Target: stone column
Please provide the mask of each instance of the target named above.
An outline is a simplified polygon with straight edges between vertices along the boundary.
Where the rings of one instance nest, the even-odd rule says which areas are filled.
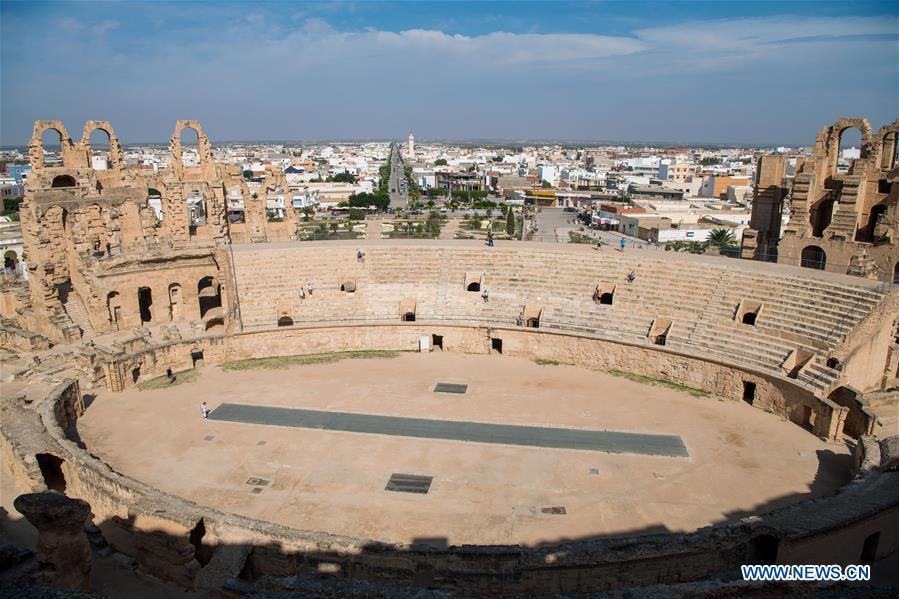
[[[44,584],[65,589],[85,591],[90,591],[91,547],[84,531],[92,515],[90,505],[83,500],[70,498],[58,493],[48,492],[23,494],[15,499],[14,506],[39,531],[36,556],[39,564],[38,576]]]

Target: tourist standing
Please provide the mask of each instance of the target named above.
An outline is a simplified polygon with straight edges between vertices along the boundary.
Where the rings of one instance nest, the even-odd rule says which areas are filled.
[[[209,410],[205,401],[201,403],[201,413],[203,418],[206,419],[208,418]]]

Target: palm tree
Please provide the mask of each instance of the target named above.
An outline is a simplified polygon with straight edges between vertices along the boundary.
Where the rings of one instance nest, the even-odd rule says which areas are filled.
[[[733,231],[729,229],[720,228],[710,231],[707,241],[708,246],[720,249],[731,248],[737,246]]]
[[[681,240],[674,240],[676,241],[667,242],[665,245],[665,251],[671,251],[680,252],[686,250],[686,243]]]
[[[705,252],[709,246],[707,242],[689,241],[686,245],[686,250],[690,253],[697,254],[701,254]]]

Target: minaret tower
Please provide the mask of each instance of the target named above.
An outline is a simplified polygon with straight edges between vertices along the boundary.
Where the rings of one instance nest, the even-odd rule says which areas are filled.
[[[408,138],[408,151],[410,159],[414,158],[414,136],[412,132],[410,131]]]

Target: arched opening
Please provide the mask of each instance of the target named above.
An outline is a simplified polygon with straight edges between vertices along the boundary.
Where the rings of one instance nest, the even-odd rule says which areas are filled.
[[[849,387],[841,386],[832,391],[828,396],[829,400],[838,405],[848,409],[845,419],[843,429],[843,434],[851,438],[857,439],[861,436],[869,434],[869,430],[873,427],[873,423],[870,418],[863,409],[862,403],[860,402],[858,393]]]
[[[810,213],[809,221],[812,229],[812,236],[817,237],[822,237],[825,230],[832,222],[835,199],[831,197],[826,197],[812,206]]]
[[[205,331],[214,331],[220,329],[224,329],[224,321],[223,317],[217,317],[211,319],[207,321],[205,327]]]
[[[4,261],[4,269],[11,271],[18,271],[18,265],[19,261],[18,254],[13,250],[9,250],[4,253],[3,259]]]
[[[878,221],[884,217],[888,209],[887,204],[877,204],[871,208],[869,215],[868,221],[864,229],[860,229],[861,233],[863,230],[863,239],[857,239],[861,241],[882,241],[883,235],[878,236],[876,232]]]
[[[404,322],[414,322],[415,320],[415,313],[413,312],[404,312],[401,319]]]
[[[200,314],[200,318],[203,319],[213,310],[217,308],[221,308],[221,290],[220,285],[214,276],[206,276],[199,280],[197,288]]]
[[[599,299],[599,303],[605,305],[613,305],[613,297],[614,297],[613,293],[607,292],[601,294]]]
[[[287,316],[283,316],[278,319],[277,324],[278,327],[286,327],[293,326],[294,322],[293,319]]]
[[[893,284],[899,284],[899,263],[898,261],[894,267],[893,278]]]
[[[801,257],[801,266],[807,268],[822,270],[824,270],[826,263],[826,255],[823,249],[817,246],[807,246],[802,250]]]
[[[179,134],[181,144],[182,158],[182,166],[198,166],[200,162],[199,149],[199,135],[197,131],[191,127],[184,127]]]
[[[743,315],[742,319],[742,323],[745,324],[754,326],[755,324],[757,315],[752,312],[748,312]]]
[[[89,139],[90,153],[90,165],[93,170],[107,170],[111,168],[110,153],[111,141],[111,137],[108,132],[101,128],[95,128],[90,133]]]
[[[470,282],[467,287],[467,291],[472,292],[479,292],[480,290],[480,282],[474,281],[476,282]]]
[[[839,138],[839,152],[837,158],[837,172],[844,173],[850,172],[853,161],[860,158],[862,141],[861,131],[855,127],[849,127],[840,131]]]
[[[66,490],[66,482],[62,467],[64,460],[54,455],[45,453],[40,453],[35,456],[37,461],[46,486],[50,490],[57,491],[64,494]]]
[[[62,151],[62,146],[63,138],[62,134],[59,130],[52,128],[47,128],[41,134],[41,142],[43,153],[43,158],[44,166],[63,166]]]
[[[168,292],[169,304],[169,319],[172,321],[180,319],[182,315],[182,289],[179,283],[169,284]]]
[[[880,532],[875,532],[865,538],[862,549],[860,559],[860,563],[867,565],[873,564],[877,559],[877,553],[880,537]]]
[[[51,187],[54,188],[68,188],[76,186],[76,180],[72,176],[68,175],[58,175],[52,180]]]
[[[152,313],[151,309],[152,303],[152,295],[151,288],[147,287],[140,287],[138,290],[138,300],[141,323],[142,324],[151,322],[152,318]]]
[[[750,539],[747,555],[747,563],[757,565],[772,565],[777,563],[777,558],[779,547],[779,539],[773,535],[763,534]]]
[[[107,305],[109,322],[117,328],[119,327],[121,320],[121,303],[120,294],[114,291],[107,294]]]

